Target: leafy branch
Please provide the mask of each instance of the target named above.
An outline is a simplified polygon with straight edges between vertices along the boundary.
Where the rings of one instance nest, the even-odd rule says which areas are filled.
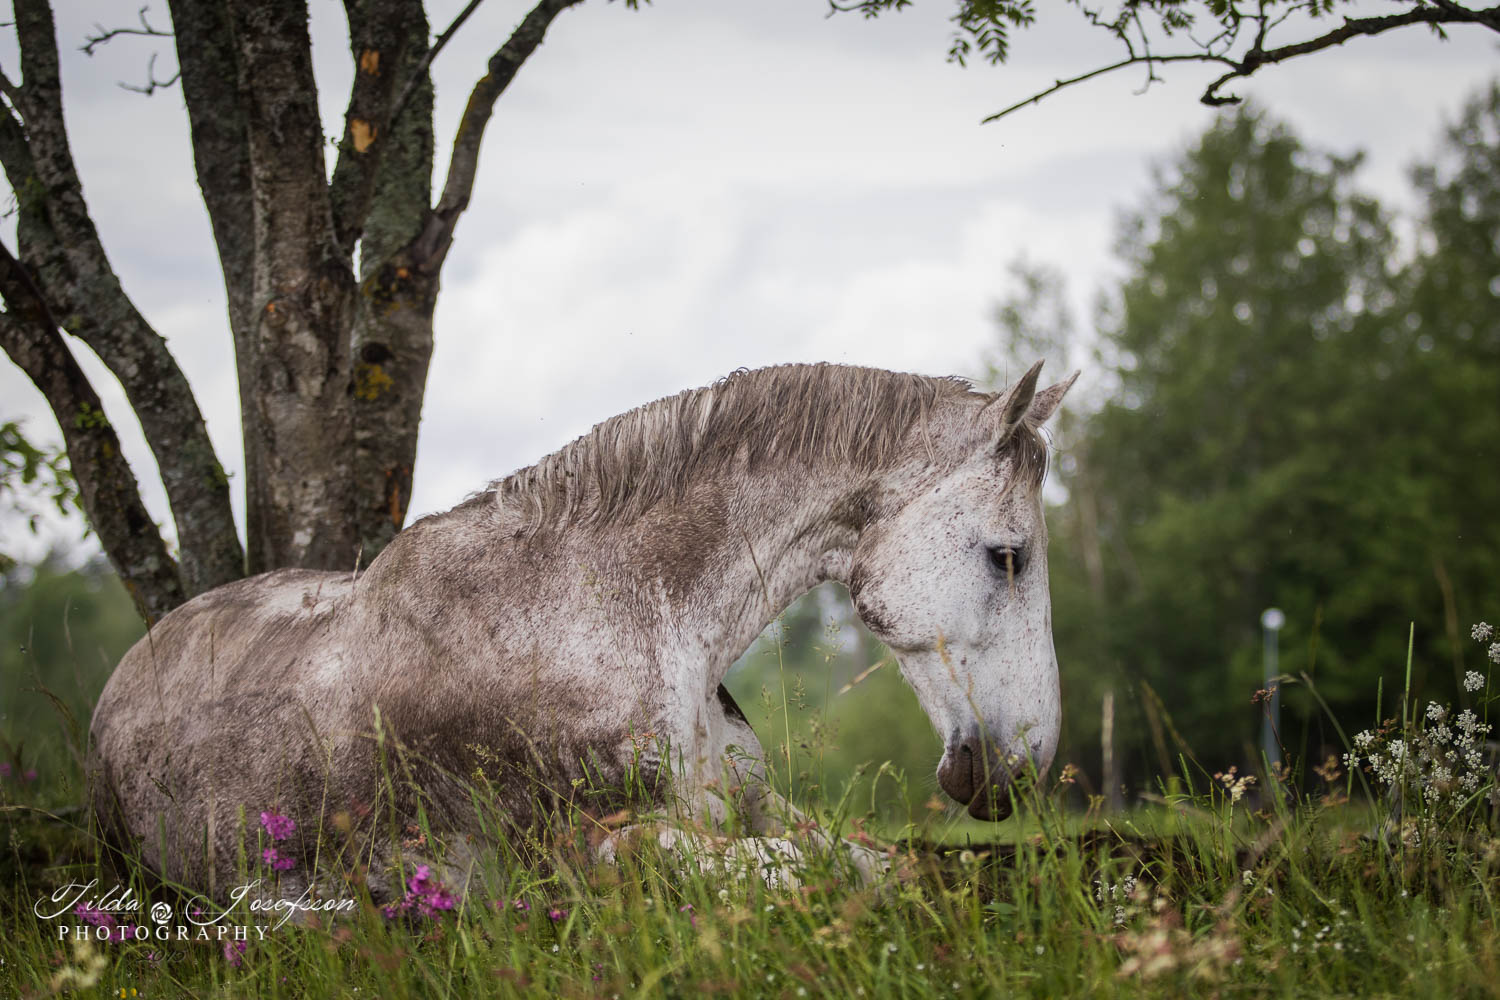
[[[1221,66],[1225,70],[1206,87],[1199,100],[1210,107],[1236,104],[1241,97],[1224,91],[1234,81],[1246,79],[1266,67],[1342,45],[1349,40],[1424,25],[1441,38],[1449,25],[1476,25],[1500,33],[1500,6],[1476,8],[1448,0],[1407,0],[1411,8],[1394,14],[1334,18],[1336,8],[1350,6],[1355,0],[1196,0],[1123,0],[1114,6],[1093,6],[1081,0],[1068,0],[1091,26],[1111,34],[1125,50],[1122,59],[1061,79],[983,119],[985,123],[996,121],[1067,88],[1122,69],[1141,66],[1146,73],[1142,90],[1161,80],[1157,68],[1168,63],[1202,63]],[[950,20],[957,26],[947,58],[961,64],[976,50],[991,64],[1005,63],[1010,55],[1010,29],[1031,27],[1036,17],[1030,0],[959,0],[957,12]],[[869,18],[910,7],[912,0],[828,0],[830,13],[855,12]],[[1295,26],[1303,30],[1303,37],[1273,45]],[[1174,47],[1164,52],[1152,47],[1161,41]]]

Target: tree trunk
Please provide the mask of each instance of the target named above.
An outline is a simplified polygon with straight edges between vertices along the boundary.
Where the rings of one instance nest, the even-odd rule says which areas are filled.
[[[230,514],[227,483],[188,383],[162,340],[124,295],[88,214],[64,129],[56,40],[47,0],[16,0],[23,80],[19,86],[0,73],[0,160],[19,202],[19,261],[0,253],[0,280],[10,309],[0,316],[0,344],[42,389],[62,426],[87,514],[126,585],[152,618],[202,590],[253,572],[289,566],[342,570],[373,559],[403,525],[409,499],[440,273],[476,177],[479,146],[495,102],[540,43],[555,16],[581,0],[540,0],[490,60],[463,113],[441,199],[432,206],[433,141],[430,61],[474,5],[431,48],[421,0],[346,0],[355,73],[332,179],[327,174],[304,0],[169,0],[196,169],[223,269],[240,395],[246,465],[247,547],[242,551]],[[61,326],[86,341],[120,379],[162,473],[182,549],[181,568],[169,557],[92,390],[58,331]]]
[[[434,138],[432,126],[433,88],[424,60],[426,44],[408,44],[394,78],[411,82],[411,92],[389,129],[360,246],[360,290],[353,333],[356,524],[363,563],[367,565],[402,528],[410,500],[420,417],[433,341],[433,320],[441,262],[417,260],[407,248],[423,229],[431,203]],[[419,11],[411,26],[412,40],[425,43],[429,26]]]
[[[254,308],[251,377],[254,410],[247,436],[255,436],[255,466],[247,469],[247,487],[257,498],[260,521],[250,526],[252,569],[289,566],[329,569],[352,568],[356,557],[352,482],[353,442],[349,332],[353,322],[355,285],[349,261],[337,242],[323,156],[323,135],[313,74],[305,4],[295,0],[267,3],[232,0],[229,9],[239,68],[253,190],[255,257],[252,298]]]
[[[0,82],[22,120],[18,123],[9,112],[0,117],[0,160],[19,201],[18,255],[45,297],[50,314],[92,348],[120,381],[156,458],[177,528],[182,555],[183,591],[191,595],[242,575],[243,557],[230,510],[227,478],[216,456],[188,382],[158,334],[148,325],[120,286],[89,215],[66,135],[53,18],[45,0],[16,0],[15,11],[24,77],[20,87],[5,79]],[[90,471],[85,469],[79,481],[85,495],[102,493],[81,481]],[[60,422],[65,424],[72,414],[59,414]]]

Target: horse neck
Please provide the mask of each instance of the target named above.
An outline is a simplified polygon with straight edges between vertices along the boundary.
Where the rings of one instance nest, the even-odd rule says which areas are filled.
[[[828,579],[847,583],[853,551],[859,537],[860,520],[851,514],[862,488],[845,474],[820,477],[803,469],[764,472],[734,483],[729,491],[717,543],[698,576],[671,608],[677,640],[696,646],[696,663],[706,664],[710,691],[719,684],[732,663],[779,613],[810,588]]]

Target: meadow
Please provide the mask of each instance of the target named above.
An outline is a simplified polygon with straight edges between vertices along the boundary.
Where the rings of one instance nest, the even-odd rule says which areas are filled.
[[[1500,941],[1495,920],[1500,864],[1494,762],[1487,741],[1488,677],[1468,677],[1464,705],[1419,705],[1398,688],[1385,699],[1393,719],[1349,737],[1350,757],[1252,773],[1205,771],[1185,755],[1126,811],[1106,814],[1101,797],[1079,797],[1071,767],[1054,768],[1017,796],[1017,816],[997,826],[959,819],[914,777],[887,766],[806,803],[819,825],[886,852],[893,875],[868,887],[853,879],[841,852],[819,851],[808,826],[789,835],[807,848],[801,863],[772,875],[646,846],[610,866],[590,864],[589,847],[620,824],[652,819],[570,812],[538,835],[511,839],[474,871],[466,895],[410,862],[404,868],[405,899],[385,908],[372,904],[353,863],[348,884],[324,887],[327,898],[351,900],[341,912],[252,912],[248,897],[226,912],[158,883],[133,860],[107,858],[81,800],[76,754],[45,781],[9,767],[0,784],[0,996],[510,997],[1347,996],[1488,996],[1500,991]],[[270,884],[287,871],[273,849],[297,820],[271,811],[246,817],[245,878]],[[801,739],[816,757],[816,718],[788,697],[779,706],[787,727],[772,756]],[[154,929],[184,922],[206,934],[163,942]],[[117,913],[98,893],[118,882],[131,906]],[[407,848],[425,845],[431,830],[388,830]],[[338,855],[339,816],[323,826],[329,858]],[[905,815],[881,808],[880,785],[894,787]],[[66,911],[58,920],[38,917],[39,902],[56,899]],[[79,739],[67,721],[55,724],[61,744]],[[250,927],[239,943],[218,927]],[[97,880],[92,894],[59,888]],[[485,808],[483,782],[475,782],[476,808]]]

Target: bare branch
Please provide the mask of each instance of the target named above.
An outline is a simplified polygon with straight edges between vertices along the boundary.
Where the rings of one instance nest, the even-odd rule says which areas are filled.
[[[433,43],[419,64],[409,76],[407,81],[392,107],[390,117],[392,122],[396,121],[418,87],[425,78],[434,60],[458,30],[484,0],[469,0],[468,4],[454,19],[449,26]]]
[[[57,324],[33,278],[4,245],[0,243],[0,292],[9,310],[0,314],[0,347],[23,370],[43,394],[60,423],[69,460],[90,523],[143,618],[150,624],[187,598],[177,568],[140,497],[138,486],[98,397],[60,335]]]
[[[228,485],[187,380],[163,341],[129,300],[111,266],[87,208],[65,130],[54,24],[46,0],[15,0],[17,32],[21,47],[23,82],[13,95],[25,127],[7,112],[0,116],[0,160],[21,207],[18,229],[20,257],[56,314],[67,319],[67,329],[89,344],[121,382],[156,458],[182,543],[184,583],[190,595],[244,575],[243,556],[231,514]]]
[[[457,130],[444,189],[437,205],[429,215],[427,225],[413,247],[414,263],[425,270],[434,271],[439,268],[450,246],[457,220],[468,205],[477,171],[478,157],[484,131],[496,101],[514,78],[520,67],[542,42],[548,27],[558,14],[582,0],[542,0],[526,16],[503,45],[491,56],[487,66],[488,72],[474,86]]]
[[[95,27],[96,35],[86,36],[85,43],[79,50],[92,57],[95,49],[116,37],[124,35],[169,38],[174,36],[172,32],[158,30],[147,21],[148,4],[140,8],[138,12],[139,28],[130,27],[110,29],[105,29],[96,22]]]
[[[179,81],[182,75],[180,67],[170,78],[160,82],[155,78],[154,69],[157,53],[152,53],[148,62],[147,83],[143,86],[121,83],[117,84],[123,89],[148,96],[152,96],[156,90],[170,87]]]
[[[1159,63],[1188,62],[1213,62],[1236,66],[1235,61],[1229,58],[1202,53],[1185,53],[1159,56],[1132,56],[1115,63],[1070,78],[1057,80],[1053,85],[982,119],[982,125],[994,122],[1028,106],[1035,104],[1059,91],[1102,75],[1132,66],[1148,62]]]

